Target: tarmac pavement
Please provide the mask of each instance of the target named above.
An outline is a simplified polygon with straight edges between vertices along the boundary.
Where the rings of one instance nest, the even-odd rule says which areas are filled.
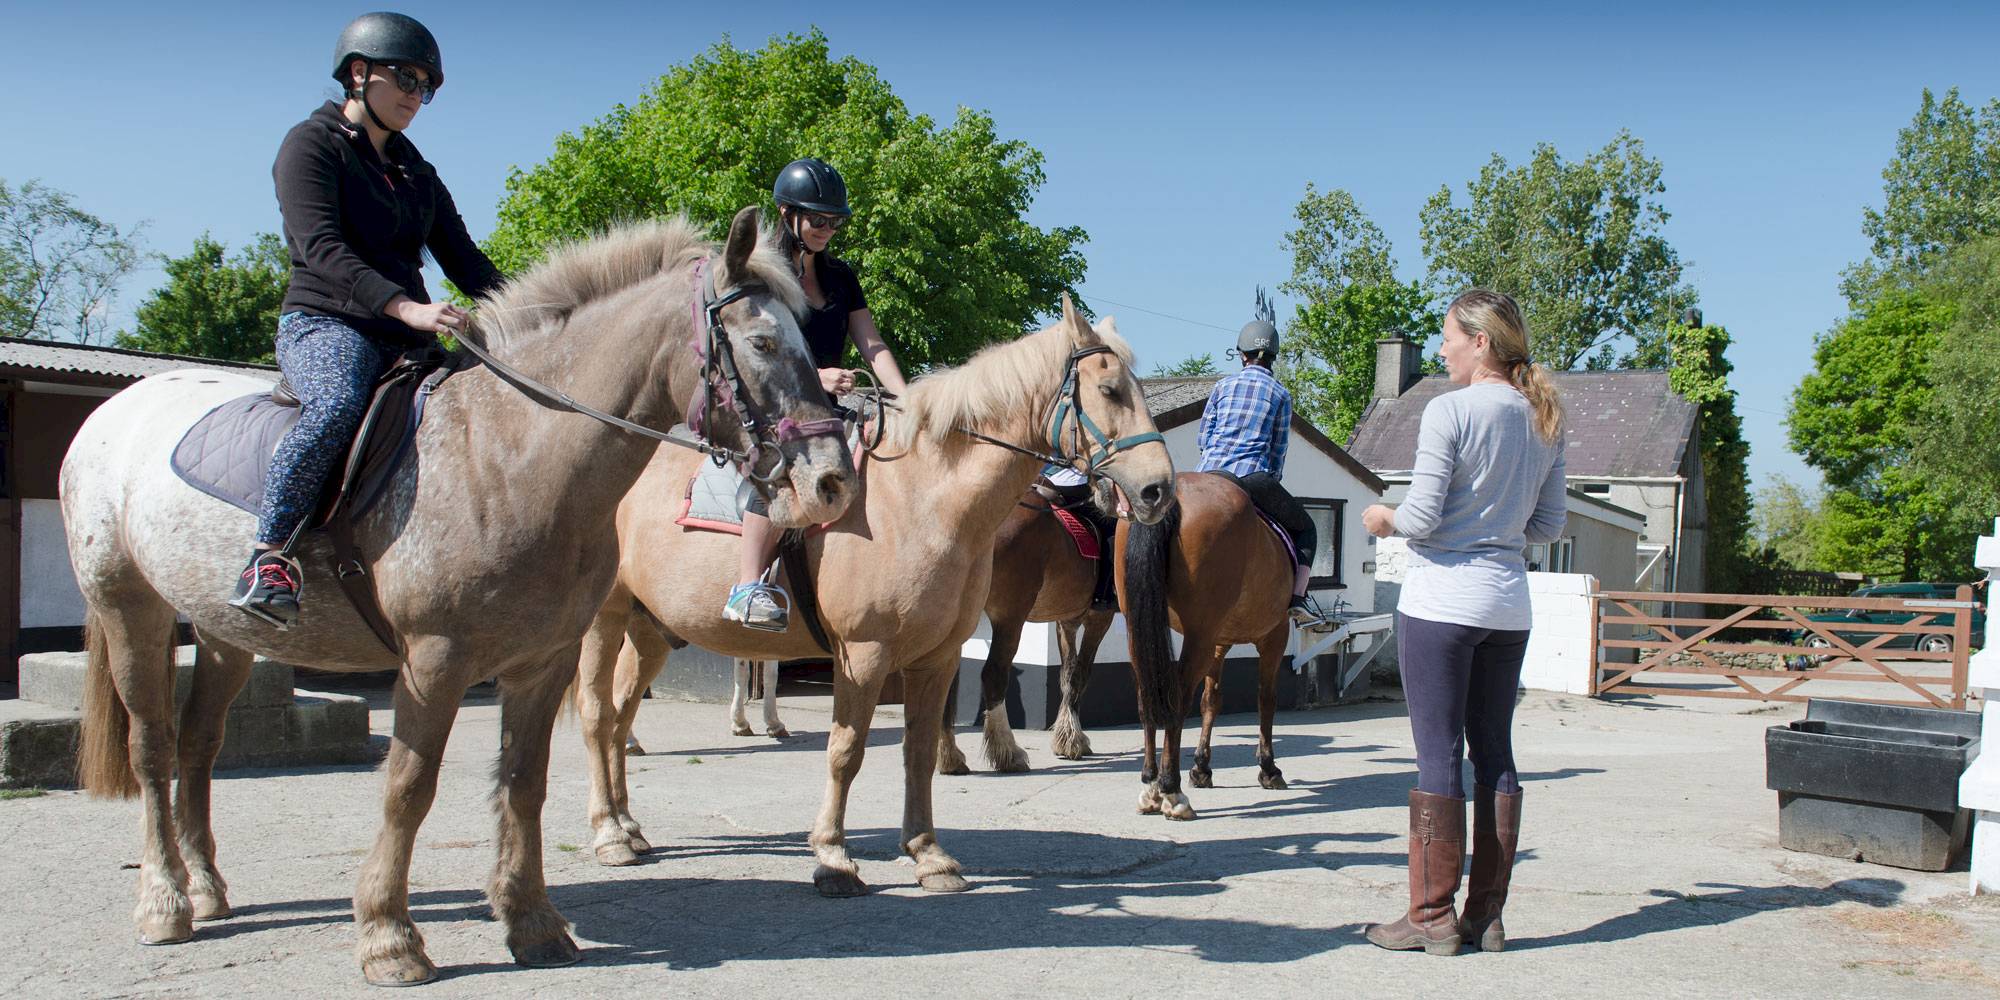
[[[647,701],[636,732],[651,754],[631,760],[633,807],[656,849],[640,866],[606,869],[590,860],[582,739],[573,724],[558,728],[544,830],[550,891],[585,951],[579,965],[548,971],[513,967],[481,894],[494,856],[489,774],[498,744],[497,704],[475,696],[459,715],[434,809],[420,834],[412,879],[413,911],[443,976],[416,996],[931,997],[1406,996],[1941,997],[2000,996],[2000,899],[1968,897],[1965,872],[1917,873],[1778,849],[1776,795],[1763,787],[1763,728],[1799,717],[1800,708],[1690,699],[1607,701],[1528,693],[1517,717],[1517,753],[1525,789],[1522,847],[1507,915],[1508,951],[1446,958],[1382,951],[1365,943],[1363,926],[1397,916],[1405,901],[1404,802],[1415,773],[1407,721],[1395,700],[1280,715],[1275,748],[1291,788],[1269,792],[1256,785],[1254,716],[1231,716],[1217,730],[1214,789],[1188,789],[1199,818],[1187,824],[1137,814],[1137,730],[1093,731],[1098,757],[1055,761],[1045,732],[1019,733],[1035,771],[936,779],[940,843],[964,864],[973,892],[926,895],[896,851],[902,788],[899,713],[883,709],[848,812],[851,841],[872,895],[828,900],[814,893],[806,834],[825,788],[826,697],[784,699],[791,740],[729,737],[723,706]],[[0,996],[376,996],[352,958],[351,890],[380,818],[380,777],[367,767],[224,771],[215,788],[216,832],[235,916],[199,927],[192,943],[151,949],[136,944],[130,919],[140,808],[66,792],[0,801],[0,939],[8,943]],[[386,692],[371,692],[373,732],[387,734]],[[976,732],[960,744],[982,768]]]

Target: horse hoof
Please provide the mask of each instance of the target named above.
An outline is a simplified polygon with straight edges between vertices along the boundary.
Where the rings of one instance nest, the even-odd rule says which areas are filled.
[[[925,892],[940,893],[954,893],[967,891],[972,888],[971,884],[959,874],[953,871],[919,877],[919,885]]]
[[[1263,788],[1273,790],[1284,790],[1289,787],[1282,773],[1275,771],[1260,773],[1259,781]]]
[[[867,895],[868,887],[856,873],[842,871],[822,865],[814,874],[813,879],[816,890],[823,896],[831,898],[849,898]]]
[[[652,849],[650,843],[643,835],[636,833],[627,833],[627,846],[636,854],[643,855],[649,853]]]
[[[1165,818],[1175,821],[1186,821],[1193,820],[1196,815],[1185,795],[1176,795],[1162,802],[1161,811]]]
[[[746,723],[732,725],[732,735],[743,737],[751,736],[755,735],[754,730]]]
[[[193,936],[193,921],[189,913],[184,912],[151,917],[138,922],[139,941],[142,945],[153,946],[177,944],[190,940]]]
[[[766,732],[767,736],[774,739],[787,739],[792,735],[786,727],[780,724],[767,727]]]
[[[1011,753],[1002,755],[1000,759],[992,762],[994,770],[999,773],[1026,773],[1030,771],[1028,757],[1025,751],[1017,750]]]
[[[516,964],[530,968],[554,968],[574,964],[580,959],[580,951],[568,934],[564,933],[550,939],[515,949],[513,953]]]
[[[1149,789],[1147,792],[1143,793],[1138,805],[1137,810],[1140,815],[1153,815],[1161,812],[1161,800],[1157,793]]]
[[[596,861],[601,865],[613,867],[634,865],[639,861],[638,852],[630,846],[629,841],[613,841],[597,847],[594,852]]]
[[[365,980],[372,986],[385,987],[403,987],[421,985],[437,979],[437,970],[427,959],[420,955],[391,958],[386,958],[364,963],[363,970]]]
[[[971,774],[969,766],[963,759],[952,761],[945,761],[941,759],[937,766],[937,773],[952,776],[962,776]]]
[[[232,915],[232,910],[224,896],[198,895],[190,895],[190,901],[193,920],[200,922],[215,921],[225,919]]]
[[[1212,772],[1206,771],[1189,771],[1189,782],[1193,787],[1204,788],[1213,788],[1212,777]]]
[[[635,739],[628,739],[624,749],[625,756],[644,756],[647,752],[639,742]]]

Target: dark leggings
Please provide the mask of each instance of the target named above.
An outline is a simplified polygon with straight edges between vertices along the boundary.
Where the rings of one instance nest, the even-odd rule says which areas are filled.
[[[1396,617],[1397,639],[1405,697],[1417,751],[1420,792],[1455,798],[1464,798],[1460,764],[1469,751],[1477,784],[1507,795],[1519,790],[1511,744],[1511,724],[1529,631],[1485,629],[1413,618],[1399,612]]]
[[[1278,478],[1266,472],[1257,472],[1244,476],[1221,472],[1217,473],[1234,481],[1247,492],[1257,508],[1277,522],[1291,537],[1300,565],[1311,567],[1317,550],[1317,536],[1316,525],[1303,507],[1283,486]]]
[[[280,546],[313,511],[332,468],[344,458],[346,448],[364,416],[374,384],[402,352],[380,345],[338,319],[293,312],[281,315],[276,336],[276,356],[286,380],[301,401],[301,418],[274,450],[265,484],[257,541]]]

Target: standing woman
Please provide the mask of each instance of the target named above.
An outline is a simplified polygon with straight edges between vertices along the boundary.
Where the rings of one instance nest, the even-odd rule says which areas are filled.
[[[301,418],[272,454],[255,544],[230,603],[282,629],[297,618],[302,580],[299,565],[280,551],[313,511],[323,485],[364,415],[374,382],[405,351],[434,344],[438,331],[463,332],[468,314],[450,303],[431,303],[421,277],[421,256],[426,250],[461,291],[476,298],[496,289],[503,278],[468,235],[447,188],[403,132],[443,83],[441,55],[433,35],[415,19],[396,13],[369,13],[348,24],[335,45],[332,73],[347,95],[342,103],[327,102],[285,136],[272,171],[293,271],[276,332],[276,360],[302,405]]]
[[[1447,310],[1440,352],[1452,381],[1466,387],[1437,397],[1424,410],[1410,490],[1400,508],[1374,504],[1363,513],[1364,526],[1375,536],[1408,538],[1410,566],[1397,611],[1397,636],[1404,688],[1418,759],[1418,788],[1409,794],[1409,908],[1400,921],[1368,928],[1367,939],[1383,948],[1454,955],[1463,943],[1498,952],[1506,942],[1501,918],[1517,844],[1522,795],[1512,754],[1510,728],[1532,615],[1523,552],[1525,544],[1557,540],[1566,521],[1562,407],[1547,370],[1531,362],[1527,327],[1517,304],[1507,295],[1476,288],[1459,296]],[[1452,913],[1464,858],[1465,805],[1460,766],[1469,746],[1475,776],[1472,866],[1462,920]]]
[[[903,374],[875,324],[852,266],[826,252],[834,233],[848,222],[851,215],[843,178],[830,164],[810,157],[788,163],[774,183],[773,196],[778,207],[786,251],[806,293],[810,311],[800,325],[825,391],[833,397],[854,389],[853,373],[840,364],[850,341],[883,387],[898,395],[907,390]],[[725,600],[724,617],[753,628],[782,632],[789,623],[788,609],[778,603],[761,577],[774,558],[776,539],[761,496],[754,494],[743,515],[743,542],[739,558],[739,579]]]

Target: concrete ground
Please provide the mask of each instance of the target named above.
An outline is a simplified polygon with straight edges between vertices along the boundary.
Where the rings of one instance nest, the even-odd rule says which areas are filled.
[[[1686,699],[1617,703],[1530,693],[1521,704],[1516,738],[1527,798],[1506,953],[1441,958],[1376,950],[1361,937],[1364,924],[1394,917],[1404,903],[1403,804],[1414,773],[1407,721],[1393,699],[1283,716],[1275,739],[1290,790],[1267,792],[1255,784],[1253,717],[1230,717],[1217,736],[1216,789],[1190,790],[1200,818],[1184,825],[1137,814],[1136,731],[1095,732],[1096,757],[1075,763],[1053,760],[1045,733],[1022,733],[1035,772],[937,779],[941,839],[976,885],[965,895],[927,896],[895,856],[902,781],[895,710],[883,710],[848,818],[873,895],[825,900],[812,891],[805,835],[823,793],[826,698],[787,699],[788,741],[728,736],[722,707],[648,701],[637,726],[650,755],[632,761],[634,807],[657,849],[641,866],[606,870],[589,860],[581,738],[573,726],[558,730],[546,829],[548,880],[585,953],[580,965],[551,971],[514,968],[481,900],[494,837],[486,795],[497,742],[497,705],[475,696],[460,715],[436,805],[421,835],[411,883],[415,913],[444,976],[418,996],[930,997],[1379,996],[1959,997],[2000,995],[2000,900],[1968,897],[1963,871],[1928,875],[1778,849],[1775,794],[1763,788],[1763,728],[1799,716],[1798,708]],[[130,920],[139,808],[65,792],[0,801],[1,996],[357,996],[368,994],[351,954],[350,892],[379,817],[379,777],[367,768],[227,772],[217,785],[216,829],[237,915],[199,928],[191,944],[139,947]],[[390,724],[378,691],[371,724],[382,735]],[[960,742],[980,766],[976,735]]]

